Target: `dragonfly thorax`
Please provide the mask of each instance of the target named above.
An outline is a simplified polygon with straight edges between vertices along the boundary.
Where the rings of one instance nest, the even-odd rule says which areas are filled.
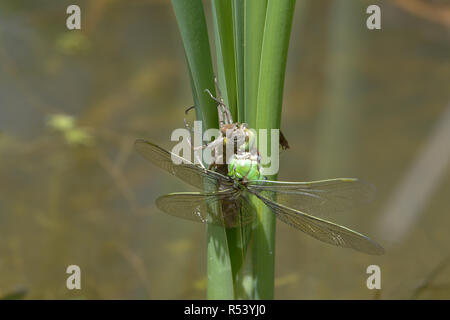
[[[247,123],[230,123],[226,124],[222,124],[220,128],[220,136],[206,146],[206,149],[213,149],[213,154],[212,158],[213,162],[208,168],[215,171],[242,181],[255,178],[260,176],[259,161],[259,154],[256,145],[256,135],[253,130],[249,129]]]
[[[245,153],[241,155],[237,154],[232,157],[228,166],[228,175],[235,179],[246,181],[258,180],[262,180],[265,178],[261,173],[261,169],[260,162],[257,155],[255,155],[249,152],[245,152]]]

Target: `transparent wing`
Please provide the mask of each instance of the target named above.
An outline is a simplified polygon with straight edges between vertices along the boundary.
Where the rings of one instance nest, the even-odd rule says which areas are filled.
[[[280,220],[296,228],[317,239],[326,243],[342,247],[350,248],[365,253],[373,255],[379,255],[384,254],[384,249],[378,244],[369,238],[361,234],[350,229],[319,218],[314,217],[304,213],[276,203],[259,195],[256,196],[265,203],[276,215]]]
[[[310,182],[292,182],[270,181],[261,180],[248,182],[247,188],[254,193],[259,193],[264,197],[275,201],[287,207],[293,208],[317,217],[324,218],[332,216],[333,214],[349,210],[361,203],[367,202],[373,199],[375,194],[375,189],[372,185],[353,178],[341,178]]]
[[[185,182],[195,187],[202,189],[206,187],[215,189],[219,187],[219,185],[232,185],[232,180],[228,177],[224,176],[216,172],[204,169],[174,154],[169,152],[158,146],[150,142],[140,139],[135,142],[135,149],[143,156],[152,163],[184,181]],[[175,164],[171,158],[179,160],[179,164]]]
[[[170,215],[189,220],[205,223],[209,223],[222,226],[229,228],[245,225],[254,219],[253,210],[247,210],[249,204],[247,200],[240,196],[240,191],[229,189],[230,190],[220,191],[216,193],[202,193],[194,192],[174,193],[162,196],[156,200],[156,204],[159,209]]]

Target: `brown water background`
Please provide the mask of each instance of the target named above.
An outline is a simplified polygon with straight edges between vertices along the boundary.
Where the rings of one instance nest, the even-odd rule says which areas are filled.
[[[97,1],[77,1],[82,9],[82,32],[66,30],[65,9],[72,1],[28,1],[4,0],[0,3],[0,296],[21,288],[27,289],[26,298],[147,299],[205,299],[206,235],[205,226],[164,215],[153,204],[158,195],[191,189],[144,160],[132,149],[135,138],[146,138],[166,148],[171,148],[170,135],[173,129],[182,127],[185,108],[193,104],[181,40],[170,2],[162,0]],[[433,139],[436,126],[450,108],[450,31],[448,25],[418,16],[386,1],[298,1],[292,31],[285,87],[282,128],[292,148],[281,155],[280,180],[305,181],[339,177],[359,177],[377,186],[377,197],[374,202],[343,218],[347,225],[375,239],[385,247],[387,254],[375,257],[323,244],[279,222],[277,228],[275,297],[279,299],[335,299],[450,298],[450,265],[446,264],[450,249],[450,175],[448,160],[427,190],[422,190],[420,179],[411,186],[404,182]],[[74,116],[79,130],[86,136],[80,145],[70,145],[62,135],[50,129],[47,121],[60,112]],[[408,200],[419,200],[420,206],[413,215],[388,208],[405,185],[414,191]],[[382,8],[382,30],[370,31],[365,28],[366,6],[379,3]],[[80,265],[82,272],[82,291],[66,289],[66,267],[71,264]],[[382,291],[368,290],[366,268],[371,264],[379,265],[382,273]],[[426,168],[435,168],[445,155],[427,157]],[[396,214],[407,227],[403,229],[390,222]],[[438,138],[443,151],[450,136]],[[446,1],[434,1],[435,6],[444,6]]]

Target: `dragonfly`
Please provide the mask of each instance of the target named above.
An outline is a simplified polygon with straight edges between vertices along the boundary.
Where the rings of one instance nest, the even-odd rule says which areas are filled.
[[[374,255],[380,255],[384,253],[384,249],[376,242],[364,235],[348,228],[328,220],[329,216],[336,216],[360,203],[369,201],[373,198],[375,189],[372,185],[355,178],[342,178],[308,182],[285,182],[281,181],[240,179],[233,175],[226,175],[195,164],[152,143],[139,138],[135,143],[136,150],[147,160],[190,185],[203,191],[196,192],[185,192],[171,193],[157,198],[156,205],[162,211],[173,216],[194,221],[222,226],[226,228],[232,228],[244,226],[255,220],[254,199],[261,202],[281,221],[325,243],[341,247],[353,249],[363,253]]]

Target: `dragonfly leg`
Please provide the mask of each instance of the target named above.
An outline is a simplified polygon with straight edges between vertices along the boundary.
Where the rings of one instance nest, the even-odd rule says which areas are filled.
[[[207,92],[211,98],[212,99],[218,103],[220,105],[225,105],[222,99],[221,99],[214,97],[214,96],[210,91],[209,89],[205,89],[205,92]]]
[[[184,118],[184,125],[187,130],[192,134],[194,133],[194,129],[189,125],[186,118]],[[185,114],[186,116],[189,112],[191,110],[195,108],[195,106],[192,106],[188,108],[185,110]]]
[[[205,93],[206,91],[212,99],[218,103],[217,110],[218,108],[218,111],[219,125],[222,126],[226,123],[224,119],[224,113],[222,109],[224,105],[224,104],[223,100],[215,97],[212,94],[209,90],[210,89],[205,89]]]
[[[222,97],[222,95],[218,82],[217,76],[215,74],[214,76],[214,80],[216,88],[216,90],[220,97]]]
[[[185,111],[186,116],[189,112],[191,110],[195,108],[195,104],[194,106],[191,106],[185,110]]]
[[[232,124],[233,122],[229,109],[225,104],[222,98],[222,94],[219,86],[217,77],[214,74],[214,80],[216,88],[216,90],[220,98],[221,103],[220,104],[223,108],[222,113],[224,113],[226,118],[225,122],[222,118],[222,123],[227,124]]]
[[[209,89],[205,89],[205,91],[209,94],[212,99],[218,103],[218,109],[219,123],[221,127],[225,124],[232,124],[233,120],[230,112],[229,109],[224,102],[222,98],[218,98],[213,96]]]
[[[215,98],[217,99],[212,98],[215,100],[220,100],[219,106],[220,104],[223,108],[224,109],[218,112],[221,113],[225,114],[225,120],[222,119],[221,125],[226,124],[232,124],[233,122],[231,114],[228,107],[227,107],[222,98],[222,95],[219,84],[218,85],[218,80],[216,75],[214,75],[214,80],[216,88],[216,90],[220,98],[220,99]],[[210,92],[209,94],[212,96]]]
[[[186,129],[190,132],[191,136],[195,133],[194,131],[194,127],[193,129],[192,126],[189,125],[185,117],[184,120],[184,125]],[[185,110],[185,112],[186,116],[189,112],[191,110],[195,108],[195,106],[191,106]],[[206,142],[202,142],[204,147],[206,147]],[[189,141],[190,144],[192,148],[192,145],[190,141]]]

